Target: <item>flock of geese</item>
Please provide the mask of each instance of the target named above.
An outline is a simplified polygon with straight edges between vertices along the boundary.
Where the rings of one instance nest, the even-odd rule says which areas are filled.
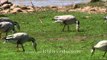
[[[35,38],[30,36],[26,33],[22,32],[17,32],[16,28],[15,28],[16,26],[18,30],[20,30],[20,26],[18,22],[10,20],[9,18],[3,17],[4,18],[0,18],[0,34],[4,32],[5,33],[6,33],[5,37],[2,38],[5,39],[5,42],[10,42],[18,44],[17,45],[17,47],[18,49],[20,44],[24,52],[25,50],[23,44],[24,43],[30,41],[33,43],[33,46],[36,51],[37,51],[37,47],[36,49],[37,45]],[[65,29],[66,26],[68,29],[69,32],[69,25],[71,24],[75,24],[76,26],[76,31],[80,32],[79,31],[80,25],[79,19],[78,21],[75,16],[71,15],[62,15],[58,16],[54,16],[53,18],[54,22],[61,23],[65,26],[63,27],[62,31],[66,30]],[[91,54],[92,57],[95,51],[95,49],[98,49],[106,52],[104,53],[103,57],[104,57],[107,51],[107,40],[102,40],[100,41],[92,47]],[[10,32],[11,31],[14,33],[10,35],[8,35],[8,32]],[[104,17],[105,22],[107,22],[107,16]]]
[[[1,38],[3,37],[0,38],[5,39],[4,43],[9,42],[17,44],[17,48],[19,51],[19,46],[20,44],[24,52],[25,50],[23,44],[23,43],[31,41],[35,50],[36,51],[37,51],[36,46],[37,46],[35,38],[34,38],[30,36],[28,36],[30,35],[24,32],[17,32],[16,28],[15,28],[16,26],[18,30],[20,30],[20,26],[18,22],[10,20],[9,18],[3,17],[4,18],[0,18],[0,34],[4,33],[5,33],[5,37]],[[10,35],[7,34],[10,32],[14,33]],[[0,36],[1,36],[2,35],[0,35]]]

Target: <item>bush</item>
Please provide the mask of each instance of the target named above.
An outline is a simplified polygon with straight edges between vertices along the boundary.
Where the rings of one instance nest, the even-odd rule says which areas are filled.
[[[101,0],[91,0],[91,2],[96,2]]]

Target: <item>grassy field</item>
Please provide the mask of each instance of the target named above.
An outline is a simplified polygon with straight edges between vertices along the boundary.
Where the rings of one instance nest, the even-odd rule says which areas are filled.
[[[88,6],[99,7],[105,7],[106,8],[107,7],[105,2],[97,1],[99,2],[93,2],[85,4],[80,4],[77,6],[82,7]]]
[[[103,17],[107,14],[91,14],[76,12],[62,12],[51,11],[47,11],[43,12],[37,12],[25,14],[24,13],[14,14],[9,14],[5,15],[7,16],[11,19],[18,22],[21,26],[21,32],[26,32],[35,38],[37,41],[38,46],[37,47],[38,51],[36,53],[34,50],[31,43],[29,42],[28,42],[24,44],[26,52],[17,52],[16,45],[14,44],[9,43],[3,44],[3,40],[0,41],[0,60],[107,60],[107,55],[104,57],[102,57],[102,56],[104,52],[100,51],[97,50],[94,56],[90,57],[91,53],[90,52],[91,46],[95,44],[97,42],[104,39],[107,39],[107,23],[104,23]],[[75,29],[75,25],[71,25],[70,27],[71,31],[70,32],[64,31],[66,32],[61,32],[61,30],[63,26],[61,24],[55,23],[51,23],[53,22],[52,18],[56,15],[65,15],[63,14],[68,14],[76,16],[78,20],[79,20],[81,24],[80,25],[80,32],[76,32]],[[86,19],[85,16],[90,16],[90,18]],[[86,46],[83,48],[81,47]],[[43,23],[40,22],[42,21]],[[21,48],[20,50],[22,50]]]

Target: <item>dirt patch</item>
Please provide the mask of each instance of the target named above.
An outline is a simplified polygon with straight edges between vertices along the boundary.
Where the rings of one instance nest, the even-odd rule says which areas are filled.
[[[75,36],[73,37],[74,41],[81,42],[79,41],[84,41],[89,37],[85,36]]]
[[[71,37],[64,37],[54,38],[50,38],[47,40],[53,41],[57,41],[55,40],[59,41],[63,41],[66,40],[70,41],[71,40],[79,42],[82,41],[84,41],[89,37],[85,36],[75,36]]]
[[[65,38],[50,38],[49,40],[53,41],[54,40],[65,40]]]

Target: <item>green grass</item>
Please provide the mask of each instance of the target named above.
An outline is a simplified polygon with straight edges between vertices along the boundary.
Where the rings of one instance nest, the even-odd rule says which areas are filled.
[[[24,13],[14,14],[9,14],[5,15],[7,16],[11,19],[18,22],[21,26],[21,32],[26,32],[35,38],[37,41],[38,47],[37,45],[38,52],[35,52],[33,48],[32,47],[30,42],[28,42],[24,44],[26,52],[17,52],[16,45],[14,44],[9,43],[3,44],[3,40],[0,41],[0,60],[105,60],[107,59],[107,55],[104,57],[102,57],[102,56],[104,52],[100,51],[97,50],[94,56],[92,57],[90,57],[90,52],[91,46],[100,40],[107,39],[107,23],[104,23],[103,16],[107,15],[105,14],[91,14],[76,12],[62,12],[50,11],[47,11],[43,12],[37,12],[25,14]],[[71,31],[69,32],[61,32],[63,25],[61,25],[57,23],[51,23],[53,22],[52,18],[56,15],[65,15],[63,14],[68,14],[76,16],[78,20],[79,20],[81,24],[80,23],[81,29],[80,27],[80,32],[76,32],[75,29],[75,25],[71,25],[70,27]],[[84,17],[86,16],[90,16],[90,18],[86,19]],[[40,21],[40,19],[43,23],[42,25]],[[86,47],[82,48],[83,46],[87,46]]]
[[[105,3],[106,2],[97,1],[99,2],[92,2],[85,4],[78,4],[79,7],[91,6],[94,7],[105,7],[106,8],[107,7]]]

